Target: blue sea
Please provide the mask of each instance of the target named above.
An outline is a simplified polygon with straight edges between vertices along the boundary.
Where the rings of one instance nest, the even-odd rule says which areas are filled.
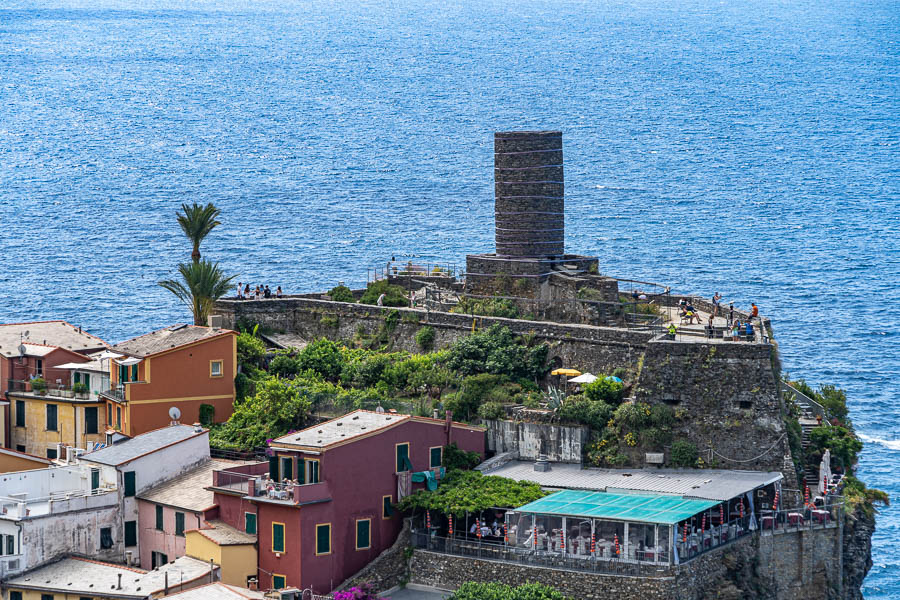
[[[181,202],[216,202],[223,219],[201,250],[245,282],[279,285],[289,292],[365,283],[367,271],[392,257],[463,263],[465,253],[493,250],[492,132],[511,129],[561,129],[565,145],[568,251],[599,255],[602,273],[665,283],[680,291],[722,295],[746,308],[752,300],[773,320],[786,372],[815,384],[834,383],[848,390],[854,423],[866,443],[859,470],[869,485],[889,491],[898,506],[881,511],[865,596],[871,599],[900,598],[900,294],[900,1],[707,1],[690,0],[554,1],[515,0],[325,1],[5,0],[0,15],[0,322],[62,318],[114,342],[190,317],[157,283],[191,253],[173,218]]]

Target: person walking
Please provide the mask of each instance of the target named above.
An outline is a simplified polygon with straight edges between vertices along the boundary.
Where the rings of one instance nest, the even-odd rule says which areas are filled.
[[[728,326],[729,326],[733,325],[734,321],[734,307],[733,303],[730,303],[729,312],[728,322]]]
[[[241,282],[240,281],[237,285],[237,298],[242,300],[243,296],[243,286]]]

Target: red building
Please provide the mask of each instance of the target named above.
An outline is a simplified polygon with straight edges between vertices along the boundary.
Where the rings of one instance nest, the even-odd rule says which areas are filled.
[[[399,498],[427,484],[410,482],[414,473],[428,472],[428,477],[441,473],[444,446],[455,442],[460,449],[484,454],[484,429],[475,426],[429,418],[359,410],[270,442],[270,462],[214,474],[213,486],[220,519],[244,531],[258,535],[259,589],[287,587],[312,588],[317,593],[329,592],[392,545],[403,525],[394,507]]]

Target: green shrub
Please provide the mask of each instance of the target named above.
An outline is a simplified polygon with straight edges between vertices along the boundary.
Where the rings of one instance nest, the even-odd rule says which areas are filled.
[[[648,404],[641,402],[627,402],[619,406],[615,411],[614,415],[615,421],[627,430],[638,431],[647,426],[651,421],[652,410]]]
[[[284,378],[292,378],[302,371],[298,358],[293,357],[286,353],[279,353],[269,364],[269,373]]]
[[[443,466],[449,471],[454,469],[469,470],[481,463],[481,456],[476,452],[470,452],[459,449],[455,441],[449,445],[443,447]]]
[[[504,405],[498,402],[485,402],[478,407],[477,413],[480,418],[494,420],[503,419],[506,415],[506,411]]]
[[[252,394],[253,386],[253,382],[247,374],[240,372],[235,377],[235,396],[236,394],[235,403],[237,404],[242,403],[246,398],[248,396]]]
[[[863,444],[850,429],[839,426],[814,427],[810,432],[809,439],[810,448],[821,453],[828,448],[831,452],[832,462],[848,470],[855,464],[857,455],[863,449]]]
[[[654,404],[651,408],[650,422],[657,428],[668,428],[675,422],[675,414],[672,408],[664,404]]]
[[[377,301],[381,294],[385,294],[382,306],[404,307],[408,306],[409,302],[405,289],[399,286],[388,284],[387,280],[379,280],[369,284],[359,301],[362,304],[376,305]]]
[[[670,453],[670,462],[674,465],[680,467],[690,467],[695,466],[698,458],[698,451],[695,445],[689,442],[683,441],[676,441],[672,446]]]
[[[338,302],[355,303],[356,300],[351,290],[347,286],[339,285],[329,290],[328,295],[333,301]]]
[[[558,591],[548,586],[535,583],[528,583],[514,587],[509,585],[494,582],[488,583],[482,583],[468,582],[459,587],[449,600],[568,600],[565,596]]]
[[[235,407],[234,412],[227,422],[213,431],[210,438],[211,445],[215,447],[241,449],[248,450],[264,446],[267,439],[281,436],[292,430],[302,429],[306,424],[310,413],[310,402],[306,394],[302,393],[298,382],[293,382],[275,377],[270,377],[258,382],[256,394]]]
[[[567,398],[561,406],[558,412],[561,421],[588,425],[592,430],[599,431],[605,428],[614,411],[613,407],[602,401],[593,401],[582,395],[575,395]]]
[[[87,384],[80,382],[73,384],[72,391],[78,394],[83,394],[89,391]]]
[[[451,309],[452,313],[476,315],[494,317],[517,318],[520,316],[519,311],[513,302],[507,299],[495,298],[472,298],[464,295],[460,300],[458,304]]]
[[[462,515],[466,512],[477,512],[497,508],[514,508],[548,495],[538,484],[525,481],[517,481],[503,477],[483,475],[480,471],[467,471],[454,469],[450,471],[435,491],[419,490],[404,498],[399,504],[399,508],[404,511],[419,510],[437,510],[447,514]]]
[[[535,346],[527,346],[522,339],[516,336],[506,327],[495,324],[488,328],[468,336],[456,342],[448,351],[447,366],[463,375],[472,375],[480,373],[489,373],[507,376],[513,378],[539,379],[548,371],[545,365],[549,348],[545,343]]]
[[[343,364],[343,359],[339,345],[332,341],[322,338],[309,343],[296,357],[300,370],[310,370],[318,373],[323,377],[329,380],[336,380],[340,377]]]
[[[467,377],[463,380],[459,393],[445,401],[445,409],[453,411],[454,417],[460,420],[469,420],[476,412],[479,405],[486,401],[491,391],[508,381],[505,376],[483,373]]]
[[[334,315],[323,315],[320,320],[320,324],[324,327],[333,328],[339,326],[339,318]]]
[[[207,427],[214,423],[215,415],[215,406],[208,404],[201,404],[199,408],[199,421],[203,426]]]
[[[671,441],[672,437],[671,432],[667,429],[656,427],[649,427],[641,432],[641,439],[645,446],[656,449],[661,449]]]
[[[37,378],[31,379],[30,382],[33,391],[37,392],[42,393],[46,391],[48,386],[44,378],[38,377]]]
[[[427,325],[420,328],[415,335],[415,341],[422,350],[429,351],[433,349],[435,337],[435,331],[433,327]]]
[[[237,335],[237,353],[239,365],[243,367],[250,366],[262,368],[266,351],[266,347],[263,341],[251,333],[244,332]]]
[[[586,396],[593,401],[601,401],[614,406],[618,406],[621,402],[624,394],[624,387],[622,383],[601,376],[593,382],[585,385],[583,389]]]

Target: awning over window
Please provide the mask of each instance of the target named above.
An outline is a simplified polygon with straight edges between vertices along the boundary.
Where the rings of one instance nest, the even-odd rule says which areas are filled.
[[[555,493],[515,509],[518,512],[610,519],[635,522],[666,524],[676,524],[720,503],[716,501],[684,498],[679,496],[669,495],[620,494],[614,493],[570,490]]]
[[[139,363],[143,360],[140,358],[129,357],[124,359],[114,361],[118,364],[124,366],[131,366]]]

